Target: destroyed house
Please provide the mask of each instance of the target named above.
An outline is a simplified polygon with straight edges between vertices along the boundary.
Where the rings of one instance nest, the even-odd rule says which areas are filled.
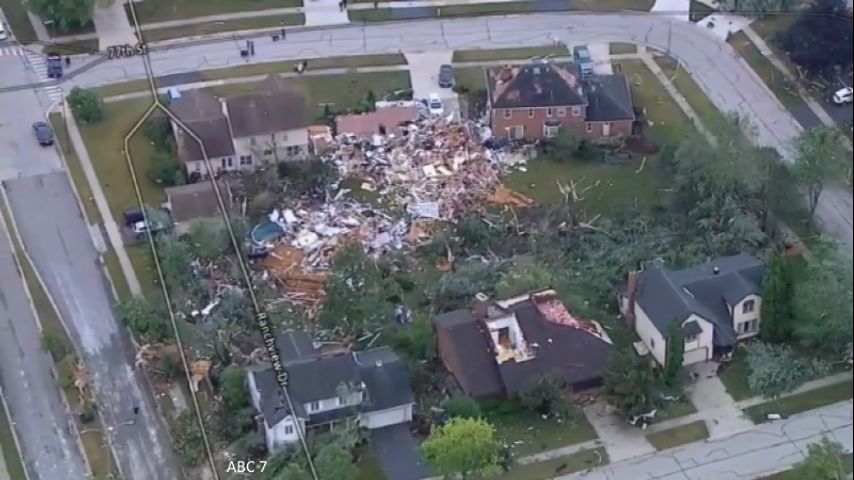
[[[552,289],[499,301],[491,302],[479,293],[471,309],[462,309],[438,315],[434,318],[439,354],[443,364],[454,377],[466,394],[475,397],[492,397],[521,394],[542,376],[552,375],[561,379],[569,391],[580,391],[599,386],[613,348],[610,339],[597,322],[581,319],[569,312]]]
[[[619,286],[617,295],[621,312],[635,330],[643,344],[642,353],[650,352],[659,364],[665,365],[668,338],[672,322],[680,322],[684,338],[684,365],[710,360],[717,354],[730,352],[737,342],[756,336],[760,326],[762,283],[766,268],[760,260],[745,253],[712,260],[704,264],[680,270],[669,270],[660,259],[647,263],[641,271],[631,272],[624,283]]]
[[[386,347],[358,352],[353,352],[339,348],[331,350],[319,348],[305,332],[290,331],[280,335],[276,341],[284,367],[288,375],[287,386],[293,409],[289,407],[281,387],[272,368],[252,368],[247,373],[252,404],[258,411],[269,452],[275,452],[299,440],[299,435],[310,429],[333,429],[342,424],[358,424],[370,430],[411,421],[414,396],[409,383],[406,367],[396,353]]]
[[[488,115],[494,136],[512,139],[545,139],[554,137],[562,127],[578,137],[598,140],[630,136],[635,118],[630,88],[624,74],[601,75],[593,74],[583,78],[579,66],[571,62],[538,62],[526,64],[486,69]]]

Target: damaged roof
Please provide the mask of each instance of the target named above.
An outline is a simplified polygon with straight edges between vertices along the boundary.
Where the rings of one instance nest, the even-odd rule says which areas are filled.
[[[535,63],[487,69],[488,97],[492,108],[525,108],[584,105],[588,103],[579,66],[572,62]]]
[[[487,397],[503,394],[504,388],[494,357],[494,352],[488,339],[482,323],[477,321],[469,309],[460,309],[435,316],[434,321],[437,327],[446,330],[451,340],[447,347],[454,350],[451,354],[456,355],[463,369],[452,372],[469,395],[476,397]]]
[[[335,118],[337,134],[350,134],[360,137],[368,137],[376,134],[380,134],[383,128],[388,133],[393,133],[400,125],[417,120],[419,116],[417,108],[408,106],[402,107],[394,107],[380,108],[372,112],[357,114],[340,115]]]
[[[264,135],[301,128],[307,128],[310,122],[307,103],[302,93],[277,74],[271,74],[259,85],[259,91],[254,93],[230,97],[226,99],[226,103],[232,131],[235,138]]]
[[[621,74],[614,74],[610,75],[590,75],[585,81],[588,100],[585,121],[603,121],[634,120],[635,116],[629,84],[625,76]]]

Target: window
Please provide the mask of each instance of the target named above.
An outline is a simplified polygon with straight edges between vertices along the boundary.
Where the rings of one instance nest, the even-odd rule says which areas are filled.
[[[503,116],[506,120],[507,119],[511,118],[512,114],[512,111],[509,109],[503,109]]]
[[[557,115],[560,117],[564,117],[566,114],[566,108],[564,107],[558,107],[557,111]]]
[[[543,128],[543,135],[547,138],[553,138],[558,135],[559,129],[559,125],[544,125]]]
[[[586,131],[589,133],[593,131],[593,127],[592,123],[586,123]]]
[[[697,339],[697,335],[695,334],[691,334],[693,335],[685,335],[684,337],[684,341],[686,344],[695,342]]]
[[[250,141],[249,142],[251,146],[255,146],[257,142],[255,138],[254,137],[250,137]]]
[[[320,402],[318,401],[312,401],[309,405],[309,411],[316,411],[320,409]]]
[[[654,338],[650,337],[650,347],[651,349],[655,349],[655,343]]]
[[[529,118],[533,118],[534,116],[534,109],[528,109],[528,116]]]
[[[580,116],[581,111],[579,106],[573,106],[571,110],[571,114],[575,117]]]
[[[229,167],[229,168],[233,166],[233,159],[232,157],[228,157],[226,158],[227,162],[227,167]]]
[[[744,314],[752,313],[754,311],[755,305],[755,301],[751,299],[752,300],[748,300],[744,301],[742,309]]]
[[[266,149],[263,151],[263,155],[268,156],[272,155],[273,153],[274,152],[270,149]]]
[[[226,160],[227,159],[223,158],[221,160],[221,167],[222,169],[226,168]]]
[[[339,406],[343,406],[347,405],[348,402],[346,397],[344,396],[340,396],[338,397],[337,398],[337,405]]]
[[[550,118],[553,116],[553,109],[551,108],[547,108],[546,112],[546,116]]]
[[[250,155],[243,155],[241,156],[240,157],[240,165],[251,165],[252,161],[252,156]]]
[[[301,155],[302,151],[301,147],[297,145],[286,146],[286,152],[287,156],[297,156]]]
[[[284,427],[284,433],[287,435],[292,435],[294,432],[294,428],[293,424],[289,423],[287,423]]]

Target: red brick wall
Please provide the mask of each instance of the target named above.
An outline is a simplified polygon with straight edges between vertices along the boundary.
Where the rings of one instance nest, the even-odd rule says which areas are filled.
[[[523,137],[530,140],[539,139],[545,139],[543,126],[548,121],[559,121],[564,128],[577,135],[592,139],[602,138],[603,128],[601,123],[590,123],[591,131],[587,132],[587,125],[584,120],[585,106],[577,107],[577,115],[573,115],[572,107],[565,107],[565,115],[561,116],[561,111],[560,107],[528,109],[491,109],[490,113],[493,135],[506,139],[509,135],[508,128],[520,126],[523,128]],[[632,120],[611,122],[610,133],[609,137],[626,136],[631,134]],[[509,118],[505,115],[509,110]]]

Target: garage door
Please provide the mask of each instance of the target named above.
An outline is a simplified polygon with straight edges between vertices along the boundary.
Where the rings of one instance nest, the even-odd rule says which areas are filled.
[[[708,350],[705,348],[700,348],[696,349],[690,350],[684,352],[683,361],[683,365],[687,365],[695,363],[703,362],[709,359],[707,357]]]
[[[361,425],[371,429],[375,429],[397,424],[407,422],[411,420],[409,413],[409,406],[401,406],[403,407],[363,414]]]

